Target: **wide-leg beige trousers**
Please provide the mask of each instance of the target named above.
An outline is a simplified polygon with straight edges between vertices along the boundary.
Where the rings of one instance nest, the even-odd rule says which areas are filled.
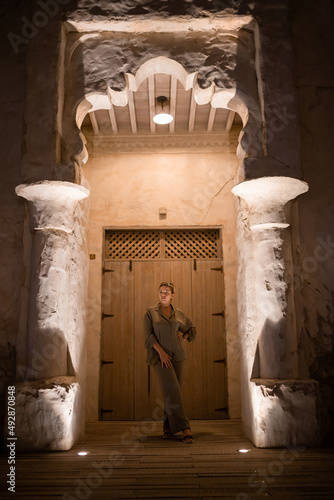
[[[164,422],[163,426],[164,432],[169,429],[173,434],[175,433],[191,427],[185,411],[181,391],[181,384],[182,376],[185,360],[182,361],[174,361],[171,368],[162,367],[160,362],[158,362],[153,365],[159,379],[165,401],[164,418]]]

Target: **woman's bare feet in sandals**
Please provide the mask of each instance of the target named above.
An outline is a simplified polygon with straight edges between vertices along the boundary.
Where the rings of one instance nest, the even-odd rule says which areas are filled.
[[[164,432],[163,437],[163,439],[170,439],[172,436],[172,434],[170,430],[168,429],[167,428]]]
[[[183,442],[188,444],[192,444],[194,440],[192,434],[191,435],[191,430],[188,428],[183,430]]]

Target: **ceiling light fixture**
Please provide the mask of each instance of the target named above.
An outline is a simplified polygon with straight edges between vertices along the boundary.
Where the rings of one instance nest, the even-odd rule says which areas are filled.
[[[162,125],[171,123],[173,121],[173,117],[171,114],[167,113],[164,112],[164,107],[163,109],[164,104],[168,101],[167,97],[163,96],[159,96],[156,100],[159,105],[160,103],[161,107],[161,111],[158,113],[153,117],[153,121],[157,124],[161,124]]]

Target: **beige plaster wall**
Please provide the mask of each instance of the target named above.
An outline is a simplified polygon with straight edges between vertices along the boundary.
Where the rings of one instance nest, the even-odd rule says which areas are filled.
[[[101,317],[101,278],[103,231],[103,226],[130,226],[159,227],[220,225],[223,229],[223,246],[227,357],[229,412],[231,418],[240,418],[240,410],[239,345],[237,323],[236,292],[235,285],[237,268],[235,238],[234,198],[231,192],[237,168],[236,145],[233,143],[220,152],[193,153],[182,151],[172,153],[168,151],[149,153],[111,154],[94,151],[84,169],[84,173],[91,187],[89,235],[89,253],[97,255],[95,260],[90,260],[87,347],[88,359],[86,420],[98,420],[98,412]],[[159,207],[167,207],[167,219],[159,220]]]

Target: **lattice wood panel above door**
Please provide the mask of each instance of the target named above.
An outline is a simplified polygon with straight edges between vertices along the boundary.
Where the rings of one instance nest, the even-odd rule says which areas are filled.
[[[106,231],[106,260],[123,259],[159,259],[161,254],[161,250],[160,235],[159,231]]]
[[[165,238],[164,251],[165,259],[195,258],[210,259],[218,257],[218,241],[219,234],[217,230],[192,230],[188,231],[171,231],[165,233]]]
[[[187,230],[106,230],[105,245],[105,260],[165,260],[188,259],[213,259],[220,258],[220,233],[218,229]]]

